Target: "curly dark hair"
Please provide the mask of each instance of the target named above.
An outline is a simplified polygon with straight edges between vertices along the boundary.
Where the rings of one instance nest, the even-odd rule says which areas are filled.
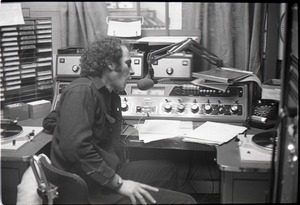
[[[130,50],[130,45],[125,41],[120,40],[122,39],[115,37],[106,36],[102,37],[98,37],[98,39],[87,46],[81,56],[80,62],[81,72],[81,76],[101,76],[102,74],[102,70],[109,67],[107,66],[112,63],[117,63],[115,64],[120,65],[120,59],[122,58],[123,52],[121,46],[125,46],[126,47]]]

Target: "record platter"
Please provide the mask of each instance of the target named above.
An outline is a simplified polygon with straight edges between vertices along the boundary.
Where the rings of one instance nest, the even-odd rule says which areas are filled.
[[[254,135],[245,135],[238,135],[239,140],[239,148],[241,160],[242,162],[253,163],[270,163],[272,159],[272,155],[273,149],[274,140],[276,140],[277,132],[275,131],[267,131],[269,132],[264,132]]]
[[[3,119],[2,121],[1,119],[1,149],[4,150],[16,150],[28,142],[29,142],[33,141],[35,136],[39,134],[43,129],[42,127],[24,126],[17,125],[17,121],[7,120]]]

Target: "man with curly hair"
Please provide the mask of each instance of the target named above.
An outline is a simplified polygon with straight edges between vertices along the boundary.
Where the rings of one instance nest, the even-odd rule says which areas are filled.
[[[79,175],[87,182],[89,193],[89,203],[94,204],[134,204],[138,203],[145,204],[153,203],[164,204],[195,204],[196,202],[192,197],[186,194],[174,191],[176,189],[177,171],[176,167],[168,161],[160,160],[149,160],[128,162],[124,156],[124,152],[120,137],[122,122],[121,101],[117,91],[123,91],[133,72],[129,48],[121,39],[113,37],[103,37],[87,47],[81,57],[81,77],[76,79],[65,88],[61,96],[59,106],[54,117],[54,127],[53,119],[45,118],[43,127],[47,130],[47,122],[51,122],[54,129],[51,150],[51,158],[53,165],[59,168]]]

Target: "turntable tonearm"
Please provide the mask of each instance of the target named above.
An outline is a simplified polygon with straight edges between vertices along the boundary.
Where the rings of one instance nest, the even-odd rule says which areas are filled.
[[[17,120],[1,119],[1,149],[4,150],[16,150],[28,142],[32,141],[36,135],[40,133],[43,129],[42,127],[22,126],[21,126],[17,124]]]
[[[243,162],[252,163],[267,163],[267,164],[271,163],[274,143],[274,141],[276,141],[277,132],[275,131],[266,131],[268,132],[264,132],[254,135],[247,135],[246,137],[243,135],[238,135],[239,143],[239,148],[241,160]]]

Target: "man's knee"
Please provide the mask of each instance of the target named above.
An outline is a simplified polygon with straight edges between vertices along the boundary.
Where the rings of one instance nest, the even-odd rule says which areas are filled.
[[[178,170],[174,163],[171,162],[166,160],[166,161],[164,160],[162,160],[158,163],[160,163],[159,166],[160,168],[164,170],[164,172],[168,175],[176,175],[177,177],[178,171]]]
[[[181,200],[182,204],[198,204],[196,200],[191,196],[187,194],[184,194],[183,198]]]
[[[177,204],[197,204],[197,201],[191,196],[187,194],[179,192],[177,192],[175,196],[173,196],[174,201],[172,201],[172,203]]]
[[[168,204],[197,204],[197,201],[191,196],[187,194],[181,192],[168,190],[160,188],[160,191],[156,193],[153,193],[153,197],[154,195],[156,200],[157,198],[158,205],[159,203]]]

